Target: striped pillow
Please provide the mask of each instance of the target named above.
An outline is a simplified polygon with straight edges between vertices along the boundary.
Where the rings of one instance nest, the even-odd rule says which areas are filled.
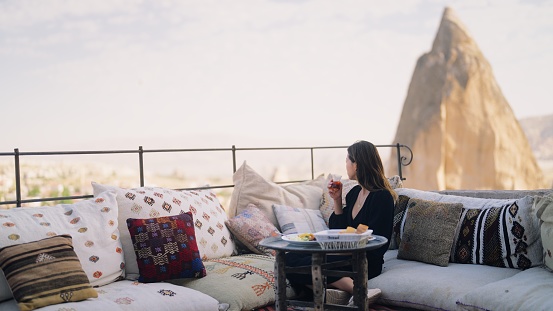
[[[92,288],[77,256],[73,249],[71,235],[59,235],[50,238],[46,238],[38,241],[9,246],[0,249],[0,267],[4,273],[21,311],[32,310],[49,305],[98,297],[97,291]]]

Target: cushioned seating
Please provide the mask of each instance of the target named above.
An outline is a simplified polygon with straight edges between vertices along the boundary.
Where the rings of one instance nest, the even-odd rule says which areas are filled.
[[[40,311],[58,311],[63,310],[96,311],[100,310],[109,311],[129,310],[136,311],[142,311],[161,310],[161,305],[165,311],[183,311],[181,310],[193,311],[218,310],[218,301],[208,295],[189,288],[184,287],[162,282],[156,283],[142,283],[126,280],[122,280],[97,288],[98,298],[47,306],[40,309]],[[5,311],[20,311],[14,299],[0,303],[0,310]]]
[[[479,265],[450,263],[447,267],[439,266],[420,262],[397,259],[397,250],[389,250],[385,255],[385,262],[382,274],[368,281],[368,288],[381,288],[382,294],[379,303],[415,308],[422,310],[464,310],[455,303],[461,297],[476,288],[508,278],[522,271],[517,269],[509,269]]]

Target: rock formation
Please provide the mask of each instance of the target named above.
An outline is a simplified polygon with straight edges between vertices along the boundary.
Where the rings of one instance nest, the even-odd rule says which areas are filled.
[[[549,187],[545,181],[524,133],[495,79],[490,65],[471,36],[451,8],[445,8],[440,25],[431,50],[418,59],[408,91],[394,141],[408,145],[413,149],[414,157],[412,164],[404,168],[405,186],[424,190],[469,189],[532,189]],[[398,171],[394,166],[389,166],[389,172]],[[393,151],[390,163],[394,163],[395,155]]]

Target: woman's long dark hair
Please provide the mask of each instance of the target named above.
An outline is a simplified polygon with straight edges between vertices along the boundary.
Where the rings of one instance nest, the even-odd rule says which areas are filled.
[[[388,180],[385,175],[383,165],[377,149],[372,143],[362,140],[356,142],[347,148],[349,160],[357,164],[357,169],[356,173],[359,184],[370,191],[383,190],[388,190],[394,199],[394,202],[397,198],[397,194],[392,188]]]

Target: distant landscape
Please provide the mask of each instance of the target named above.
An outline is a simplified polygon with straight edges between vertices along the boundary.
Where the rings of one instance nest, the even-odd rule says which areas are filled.
[[[92,194],[91,181],[124,187],[138,187],[140,179],[137,162],[118,159],[113,163],[87,160],[76,161],[58,160],[38,161],[34,159],[22,162],[21,177],[22,199],[53,197]],[[162,158],[157,161],[151,160],[145,171],[145,185],[150,186],[157,186],[175,188],[190,188],[211,185],[232,185],[232,165],[227,154],[218,158],[202,156],[195,162],[191,159],[186,159],[189,165],[183,165],[183,160]],[[304,152],[290,151],[287,155],[276,153],[247,156],[247,162],[265,178],[278,182],[292,180],[305,180],[311,178],[309,156]],[[553,186],[553,115],[521,119],[520,123],[544,174]],[[344,150],[336,150],[315,156],[315,177],[321,174],[336,173],[344,175]],[[0,201],[8,201],[15,200],[14,164],[11,158],[0,158]],[[232,188],[215,189],[224,207],[228,205]],[[63,202],[51,202],[26,204],[26,206],[47,205]],[[409,176],[405,176],[405,186],[409,188]],[[417,157],[415,153],[412,165],[416,165]],[[0,208],[13,207],[13,205],[0,205]],[[238,167],[245,159],[237,159]],[[200,175],[202,171],[206,172],[205,176]],[[382,155],[388,150],[381,150]]]

